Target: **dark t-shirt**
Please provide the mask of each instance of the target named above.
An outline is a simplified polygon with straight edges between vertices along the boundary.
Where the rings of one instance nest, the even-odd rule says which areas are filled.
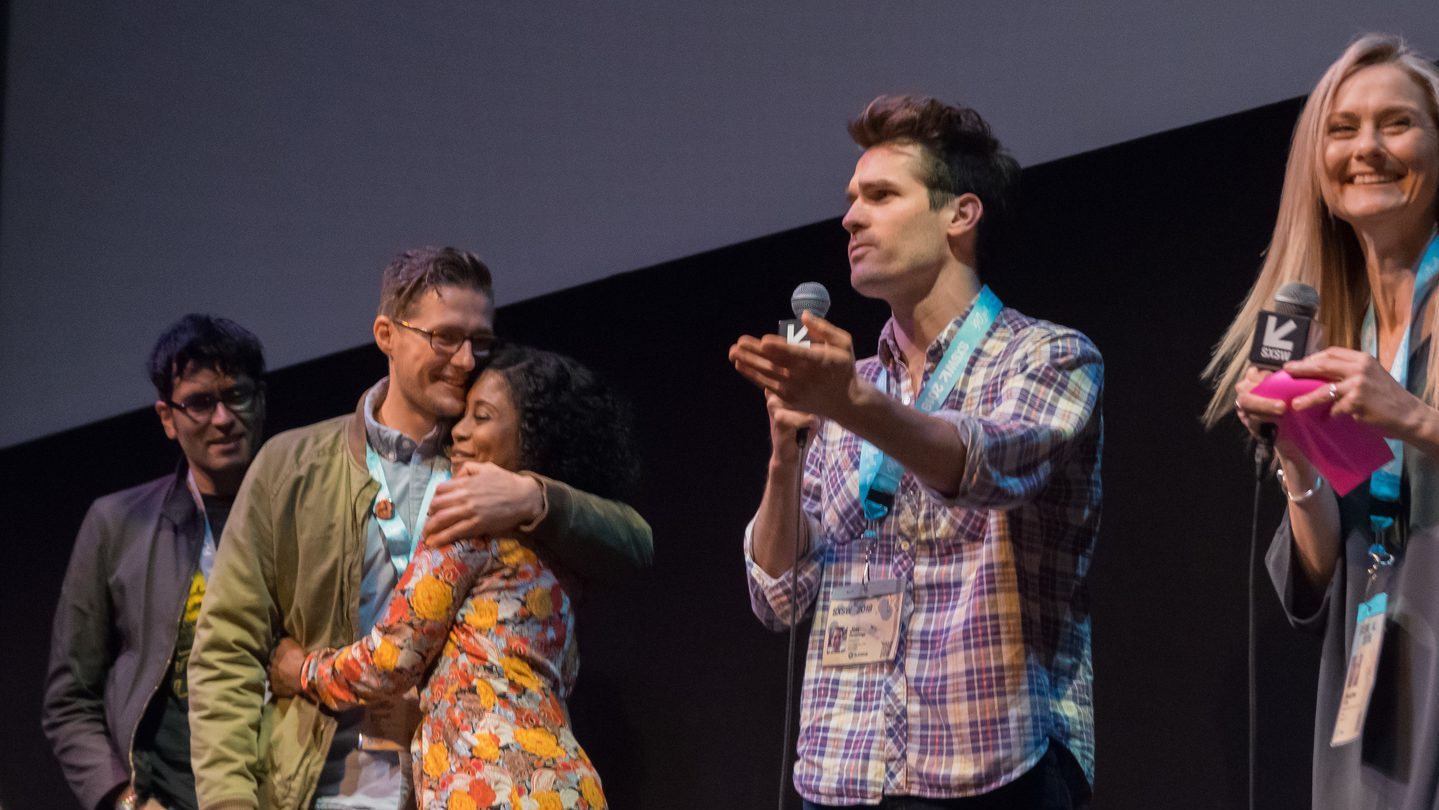
[[[136,734],[135,747],[136,788],[143,795],[153,796],[172,810],[197,810],[196,790],[190,763],[190,737],[188,721],[188,692],[187,669],[201,603],[206,587],[205,574],[197,568],[193,576],[177,630],[176,644],[166,676],[150,701]],[[213,537],[218,541],[234,500],[202,495]]]

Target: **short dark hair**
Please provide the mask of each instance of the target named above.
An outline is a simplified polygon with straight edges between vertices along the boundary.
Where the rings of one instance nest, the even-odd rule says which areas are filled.
[[[1003,148],[983,118],[971,108],[945,103],[931,97],[886,95],[874,99],[848,126],[849,135],[864,149],[885,143],[908,142],[922,146],[924,164],[922,180],[928,189],[931,209],[936,209],[965,193],[975,193],[985,208],[978,228],[977,251],[982,265],[992,251],[997,236],[1007,227],[1020,174],[1019,165]]]
[[[476,255],[451,247],[437,248],[428,246],[408,250],[395,257],[383,271],[379,313],[392,317],[402,317],[408,314],[412,305],[428,290],[443,286],[456,286],[482,292],[493,306],[492,279],[489,268]]]
[[[148,373],[161,399],[168,401],[173,393],[175,379],[193,369],[209,368],[224,374],[245,375],[258,382],[264,373],[265,365],[262,345],[255,335],[232,320],[214,315],[190,313],[180,318],[162,333],[151,351],[148,363]]]
[[[632,413],[627,403],[615,394],[598,376],[572,358],[522,345],[502,344],[486,368],[500,374],[507,384],[519,417],[521,468],[558,480],[575,488],[604,498],[623,499],[631,496],[639,480],[639,464],[632,445]]]

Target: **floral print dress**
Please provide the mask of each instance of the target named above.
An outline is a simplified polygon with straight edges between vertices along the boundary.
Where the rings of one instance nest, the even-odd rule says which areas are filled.
[[[600,810],[607,807],[598,774],[571,732],[565,701],[578,671],[572,604],[566,588],[534,551],[512,539],[458,542],[439,549],[420,548],[402,577],[384,615],[368,635],[345,648],[312,652],[306,657],[300,680],[305,694],[334,709],[351,707],[372,696],[401,693],[421,681],[438,656],[420,691],[423,718],[411,747],[422,810]]]

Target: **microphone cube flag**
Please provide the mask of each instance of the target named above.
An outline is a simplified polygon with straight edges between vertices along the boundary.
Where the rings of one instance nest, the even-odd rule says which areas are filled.
[[[1284,363],[1304,357],[1308,350],[1311,319],[1305,316],[1262,310],[1259,315],[1249,357],[1250,362],[1254,365],[1274,369],[1282,367]]]
[[[787,343],[809,347],[811,343],[807,329],[798,318],[784,319],[778,322],[778,334],[784,337]]]

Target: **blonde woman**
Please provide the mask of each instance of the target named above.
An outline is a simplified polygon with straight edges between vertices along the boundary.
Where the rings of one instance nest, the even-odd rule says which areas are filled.
[[[1276,227],[1258,280],[1207,369],[1216,389],[1205,418],[1212,424],[1232,408],[1253,434],[1286,412],[1324,405],[1382,430],[1399,458],[1344,498],[1336,497],[1308,459],[1280,432],[1275,448],[1288,511],[1267,555],[1270,573],[1292,624],[1324,635],[1315,724],[1313,794],[1315,808],[1439,808],[1439,451],[1439,410],[1435,409],[1439,359],[1431,341],[1437,316],[1433,289],[1439,278],[1436,190],[1439,185],[1439,70],[1396,38],[1371,34],[1355,41],[1323,75],[1300,115],[1289,156]],[[1258,314],[1282,284],[1294,281],[1309,283],[1320,292],[1320,319],[1331,347],[1285,367],[1292,376],[1320,379],[1325,384],[1288,404],[1251,393],[1267,373],[1248,365],[1246,349]],[[1360,646],[1377,660],[1377,677],[1370,699],[1344,701],[1347,667],[1361,611],[1385,631],[1378,643]]]

